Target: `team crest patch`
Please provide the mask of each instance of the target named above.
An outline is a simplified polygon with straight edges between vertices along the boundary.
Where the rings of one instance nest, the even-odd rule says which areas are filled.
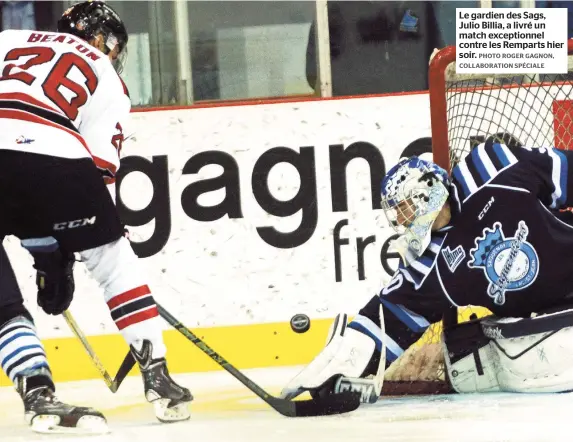
[[[475,239],[475,247],[470,250],[470,260],[468,264],[468,268],[481,268],[490,282],[487,292],[497,305],[503,305],[506,300],[505,295],[506,291],[516,291],[526,288],[536,279],[539,269],[539,261],[537,253],[530,243],[526,241],[529,231],[524,221],[520,221],[513,237],[506,238],[503,233],[501,223],[497,222],[493,224],[493,229],[485,228],[482,236]]]
[[[452,251],[449,246],[441,250],[443,256],[450,271],[450,272],[454,273],[456,269],[466,256],[465,252],[461,245],[460,245],[455,248]]]

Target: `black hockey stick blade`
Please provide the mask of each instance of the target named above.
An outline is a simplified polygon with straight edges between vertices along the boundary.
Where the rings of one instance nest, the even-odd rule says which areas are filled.
[[[119,388],[121,384],[135,364],[136,363],[135,359],[130,351],[128,352],[119,368],[117,373],[113,381],[113,388],[112,392],[115,393]]]
[[[299,417],[322,416],[346,413],[354,410],[358,408],[360,404],[360,394],[352,392],[345,392],[328,396],[324,398],[319,398],[308,400],[292,401],[275,397],[270,394],[236,368],[219,354],[212,349],[203,341],[161,306],[157,304],[159,314],[172,326],[194,344],[202,351],[276,411],[281,414],[288,417]]]
[[[323,416],[341,414],[356,410],[360,405],[360,394],[348,391],[336,394],[332,394],[323,398],[317,398],[310,400],[304,400],[294,401],[286,400],[269,396],[266,402],[272,407],[280,413],[289,417],[304,417]]]

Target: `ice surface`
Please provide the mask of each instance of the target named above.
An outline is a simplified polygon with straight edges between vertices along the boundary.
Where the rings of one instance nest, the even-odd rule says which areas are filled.
[[[417,441],[481,441],[526,441],[572,441],[573,393],[556,395],[548,394],[527,395],[503,394],[393,398],[381,399],[376,405],[364,406],[350,414],[333,417],[309,418],[286,418],[276,413],[224,371],[200,374],[174,375],[176,379],[192,389],[195,399],[191,406],[192,416],[190,421],[173,424],[160,424],[154,417],[151,406],[144,401],[139,377],[129,377],[116,394],[110,393],[103,381],[85,381],[58,385],[58,394],[61,399],[72,403],[95,406],[106,414],[112,433],[100,436],[82,436],[40,435],[32,432],[23,421],[23,408],[16,392],[11,388],[0,388],[0,442],[70,441],[111,442],[169,441],[210,442],[256,442]],[[276,395],[283,384],[294,374],[298,368],[246,370],[246,374]]]

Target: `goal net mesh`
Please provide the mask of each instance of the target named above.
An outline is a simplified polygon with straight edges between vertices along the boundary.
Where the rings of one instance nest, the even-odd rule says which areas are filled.
[[[476,146],[490,138],[510,144],[519,144],[530,147],[544,147],[553,146],[566,149],[572,142],[571,125],[573,110],[571,99],[573,76],[565,75],[545,75],[533,76],[527,75],[478,79],[464,79],[447,83],[447,112],[450,164],[455,164]]]
[[[573,148],[573,57],[569,57],[569,72],[565,74],[521,75],[458,75],[455,71],[455,48],[450,47],[436,53],[430,65],[430,99],[432,123],[432,136],[434,160],[449,170],[478,145],[489,140],[499,141],[509,145],[518,145],[530,147],[546,147],[553,146],[563,149]],[[444,362],[441,344],[442,322],[431,326],[420,340],[386,371],[384,389],[385,394],[439,393],[447,391]],[[473,315],[481,317],[490,313],[486,309],[468,306],[457,310],[457,322],[467,321]],[[573,52],[573,45],[569,41],[569,55]]]

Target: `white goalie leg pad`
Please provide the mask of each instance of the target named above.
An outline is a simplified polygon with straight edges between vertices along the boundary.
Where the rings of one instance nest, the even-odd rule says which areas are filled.
[[[444,331],[442,335],[442,343],[448,379],[453,389],[459,393],[479,393],[500,391],[497,375],[497,353],[490,346],[490,339],[484,335],[480,322],[476,320],[459,324]]]
[[[386,340],[384,319],[382,305],[380,305],[379,314],[381,326],[379,332],[379,337],[382,345],[380,353],[380,358],[376,373],[365,378],[353,378],[345,376],[339,377],[335,384],[334,389],[334,393],[341,393],[347,391],[359,392],[361,395],[361,402],[366,403],[376,403],[381,394],[384,380],[386,361]],[[366,329],[372,329],[371,333],[376,334],[376,324],[373,324],[371,320],[365,317],[358,316],[352,322]]]
[[[325,348],[297,375],[293,378],[281,392],[281,397],[287,399],[293,399],[305,391],[318,390],[330,381],[343,377],[351,379],[360,377],[366,368],[372,357],[376,348],[376,343],[371,337],[359,331],[347,327],[348,318],[346,314],[338,314],[331,327]],[[339,385],[339,389],[348,389],[343,385]]]
[[[573,391],[573,310],[567,310],[524,319],[518,318],[487,318],[482,323],[483,333],[491,339],[490,348],[496,353],[497,361],[497,376],[501,391],[511,392],[552,393]]]

